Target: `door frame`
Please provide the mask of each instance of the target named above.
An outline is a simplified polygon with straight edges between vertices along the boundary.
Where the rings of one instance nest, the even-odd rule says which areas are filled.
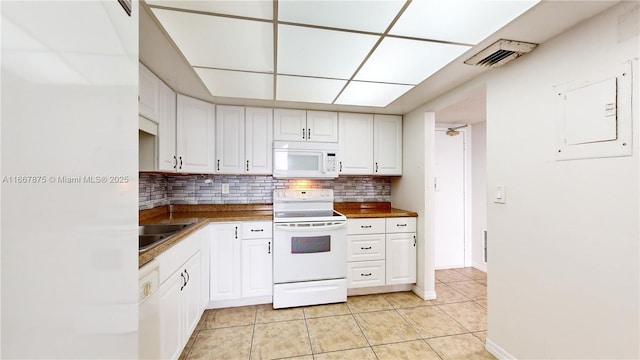
[[[466,127],[458,130],[463,138],[463,153],[464,189],[464,266],[468,268],[472,266],[472,187],[472,159],[471,155],[472,143],[472,127],[470,124]],[[440,123],[436,123],[434,131],[445,131],[452,127],[457,127],[465,124]]]

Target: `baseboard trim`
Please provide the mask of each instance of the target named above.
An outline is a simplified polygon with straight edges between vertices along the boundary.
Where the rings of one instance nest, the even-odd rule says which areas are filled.
[[[506,351],[492,341],[488,338],[487,338],[485,342],[485,349],[490,353],[500,360],[515,360],[516,358],[511,355]]]
[[[409,291],[411,290],[411,284],[402,284],[400,285],[391,285],[370,287],[354,288],[347,288],[347,296],[354,296],[374,294],[394,292]]]
[[[487,271],[487,265],[486,263],[482,264],[478,263],[474,263],[473,262],[472,267],[477,269],[486,273]]]
[[[235,299],[211,301],[207,304],[207,309],[211,309],[231,307],[247,306],[251,305],[266,304],[272,304],[272,295],[263,296]]]
[[[436,299],[436,292],[434,291],[426,291],[416,285],[414,285],[411,290],[417,295],[423,299],[426,300],[432,300]]]

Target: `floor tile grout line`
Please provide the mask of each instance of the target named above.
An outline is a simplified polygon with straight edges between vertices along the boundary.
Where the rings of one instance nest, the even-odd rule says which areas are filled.
[[[440,307],[438,307],[439,309],[453,320],[465,329],[468,333],[472,333],[472,331],[465,326],[445,310],[444,309],[440,309]],[[486,331],[486,329],[484,330],[477,330],[480,331]],[[470,301],[470,302],[474,302],[475,303],[474,301]],[[455,303],[458,304],[460,303]],[[446,305],[448,304],[443,304]],[[486,309],[485,310],[486,312]]]
[[[247,360],[250,360],[254,349],[253,348],[253,341],[255,336],[257,324],[257,319],[258,307],[256,306],[255,310],[253,327],[249,347],[249,355]]]

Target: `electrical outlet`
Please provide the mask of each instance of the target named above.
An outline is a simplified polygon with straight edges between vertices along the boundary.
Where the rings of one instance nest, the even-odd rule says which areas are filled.
[[[221,190],[222,194],[229,194],[229,185],[228,183],[224,183],[223,185],[222,183],[222,188]]]

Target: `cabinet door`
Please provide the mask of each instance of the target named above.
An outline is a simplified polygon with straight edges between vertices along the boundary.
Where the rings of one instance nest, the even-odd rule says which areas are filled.
[[[245,173],[244,166],[245,159],[244,152],[245,128],[245,122],[244,107],[238,106],[228,106],[218,105],[216,108],[216,173],[223,174],[240,174]]]
[[[271,295],[273,286],[272,273],[272,239],[252,239],[252,240],[242,240],[242,296],[245,297]]]
[[[274,109],[273,139],[280,141],[306,141],[307,136],[306,129],[306,110],[280,109]]]
[[[139,114],[150,120],[158,122],[160,94],[160,85],[161,81],[149,70],[143,65],[139,63]]]
[[[181,268],[186,277],[186,284],[182,291],[182,299],[184,306],[184,327],[185,331],[182,339],[184,344],[186,344],[199,321],[202,314],[201,301],[201,296],[200,292],[201,288],[200,277],[200,252],[198,252]]]
[[[339,113],[339,170],[341,175],[372,175],[374,170],[373,151],[373,115],[366,114]]]
[[[215,173],[215,105],[178,94],[177,97],[177,143],[178,171],[184,172],[207,173]]]
[[[159,292],[160,344],[161,344],[160,352],[160,358],[165,359],[177,359],[181,353],[183,345],[184,323],[183,294],[181,290],[185,281],[180,269],[168,278],[169,279],[160,287]]]
[[[210,301],[220,300],[235,299],[240,298],[241,294],[241,289],[240,285],[241,281],[241,249],[240,230],[240,223],[232,223],[228,224],[217,224],[209,226],[211,239],[210,244]]]
[[[272,146],[273,136],[273,110],[265,108],[251,108],[247,107],[245,115],[245,172],[248,174],[272,174],[272,164],[273,150]]]
[[[374,115],[374,175],[402,175],[402,117],[393,115]]]
[[[416,279],[416,233],[399,233],[395,234],[386,234],[386,285],[415,283]]]
[[[316,111],[307,111],[307,141],[328,142],[338,142],[338,116],[336,112]]]
[[[158,170],[163,171],[176,171],[178,163],[176,153],[176,93],[165,84],[160,81],[160,106],[158,140]]]

